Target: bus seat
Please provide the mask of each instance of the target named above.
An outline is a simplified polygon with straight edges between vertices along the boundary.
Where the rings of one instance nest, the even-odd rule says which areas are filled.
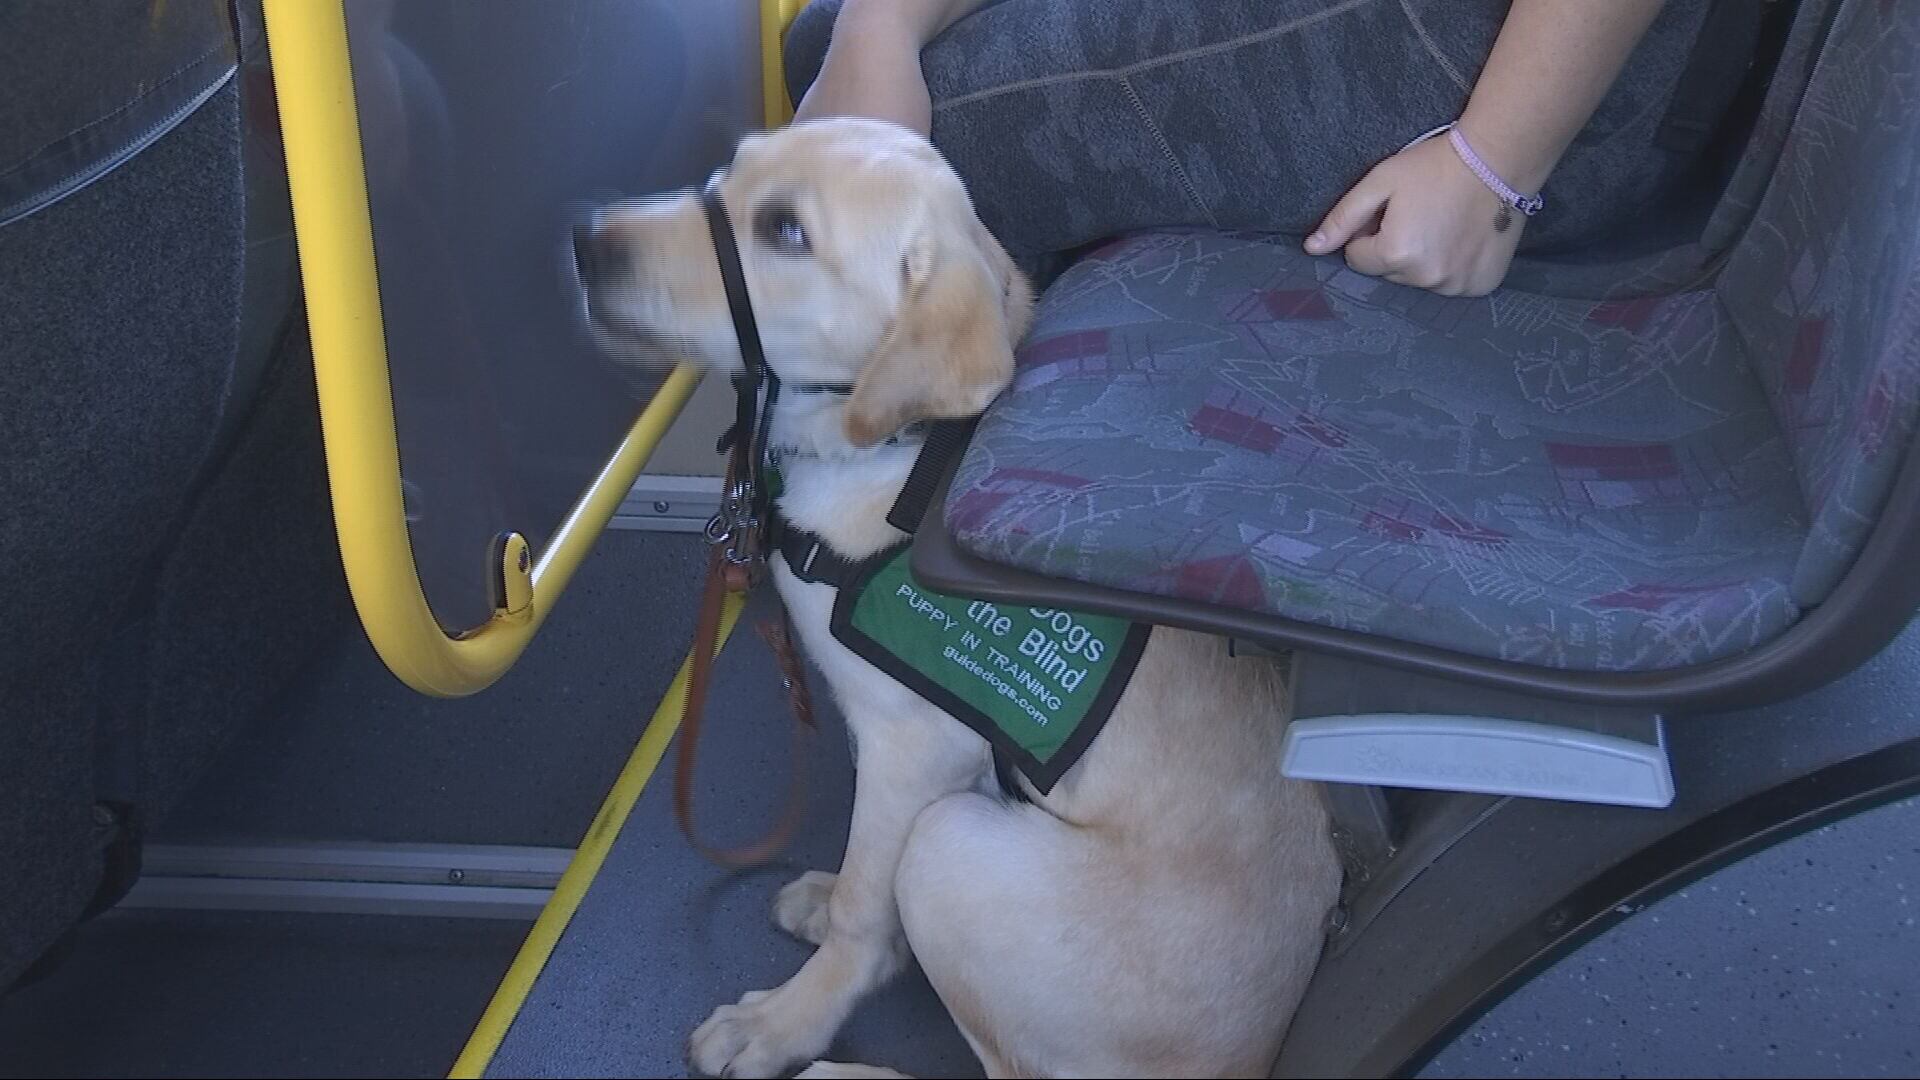
[[[1044,292],[1012,386],[989,411],[916,540],[914,569],[931,586],[956,593],[1105,611],[1230,635],[1238,641],[1525,695],[1547,712],[1719,708],[1785,697],[1838,677],[1885,645],[1920,604],[1920,462],[1914,440],[1920,393],[1920,7],[1847,0],[1801,11],[1821,33],[1814,49],[1785,59],[1806,68],[1805,85],[1776,86],[1749,143],[1769,177],[1750,212],[1723,205],[1716,220],[1745,219],[1719,255],[1705,236],[1690,257],[1713,274],[1693,287],[1593,300],[1506,287],[1484,298],[1451,299],[1352,273],[1339,257],[1310,258],[1293,239],[1186,229],[1124,236],[1082,258]]]
[[[0,6],[0,59],[12,92],[0,97],[0,361],[0,426],[8,435],[0,476],[0,537],[20,575],[0,639],[0,994],[85,915],[111,904],[133,881],[143,828],[170,808],[227,738],[350,616],[328,527],[314,395],[298,335],[295,263],[256,3],[70,5],[59,0],[25,0]]]

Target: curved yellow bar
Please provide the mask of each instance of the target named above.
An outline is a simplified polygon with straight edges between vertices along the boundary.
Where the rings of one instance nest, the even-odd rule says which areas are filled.
[[[449,636],[431,613],[418,579],[404,515],[396,432],[343,4],[326,0],[265,0],[264,9],[283,136],[333,505],[342,558],[354,601],[369,638],[388,667],[413,689],[442,698],[466,695],[488,687],[516,661],[700,380],[700,372],[683,365],[671,374],[533,565],[524,564],[525,541],[506,543],[507,563],[499,568],[504,605],[486,624],[456,637]]]
[[[780,126],[792,119],[793,109],[786,92],[782,54],[785,30],[805,4],[807,0],[761,0],[761,47],[763,106],[766,127],[772,129]]]

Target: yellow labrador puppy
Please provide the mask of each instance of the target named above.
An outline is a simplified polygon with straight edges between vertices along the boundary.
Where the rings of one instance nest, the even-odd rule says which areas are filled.
[[[1318,956],[1340,876],[1318,790],[1279,771],[1287,689],[1271,662],[1230,657],[1221,638],[1156,627],[1131,681],[1097,740],[1046,796],[1027,786],[1028,803],[1000,796],[987,741],[844,647],[828,630],[835,588],[797,579],[776,554],[771,573],[804,645],[834,692],[857,748],[852,829],[839,873],[807,872],[778,894],[773,921],[819,948],[787,983],[719,1007],[690,1037],[691,1063],[706,1074],[770,1078],[819,1057],[859,1001],[916,957],[990,1076],[1265,1076]],[[852,394],[782,395],[772,422],[773,443],[787,449],[782,513],[850,559],[866,558],[904,539],[884,521],[917,452],[887,437],[918,419],[975,416],[1008,384],[1032,304],[1028,284],[976,216],[961,182],[926,139],[889,123],[835,118],[743,140],[719,192],[732,222],[769,363],[784,383],[852,383]],[[699,197],[684,193],[605,208],[576,242],[592,325],[614,350],[689,357],[731,374],[743,365]],[[887,1070],[815,1061],[801,1076],[896,1076]]]

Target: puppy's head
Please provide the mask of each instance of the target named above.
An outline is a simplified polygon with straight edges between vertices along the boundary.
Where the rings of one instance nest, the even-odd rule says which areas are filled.
[[[1013,346],[1024,329],[1032,302],[1028,283],[977,217],[960,179],[925,139],[903,127],[878,121],[838,118],[799,124],[743,140],[720,186],[769,364],[783,381],[853,383],[844,414],[845,435],[854,446],[871,446],[918,418],[967,418],[982,411],[1012,378]],[[690,359],[733,374],[744,366],[699,195],[680,193],[611,205],[575,232],[575,253],[591,323],[599,340],[619,357]]]

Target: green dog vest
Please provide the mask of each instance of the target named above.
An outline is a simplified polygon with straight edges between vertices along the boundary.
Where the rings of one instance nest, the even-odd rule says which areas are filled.
[[[841,582],[830,622],[833,636],[861,657],[967,725],[1004,752],[1043,795],[1077,761],[1109,717],[1140,658],[1151,627],[1112,616],[987,602],[938,593],[921,585],[909,570],[909,543],[902,543],[856,566],[850,581]]]

